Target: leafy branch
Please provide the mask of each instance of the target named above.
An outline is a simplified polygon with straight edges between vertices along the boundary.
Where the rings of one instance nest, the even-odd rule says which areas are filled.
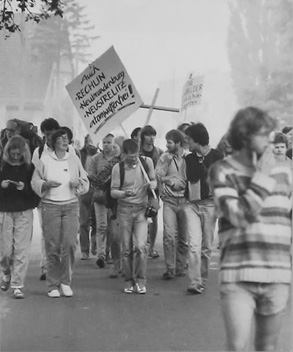
[[[37,23],[44,19],[48,19],[51,15],[56,16],[63,17],[63,2],[60,0],[0,0],[0,30],[5,30],[5,38],[9,37],[10,34],[16,32],[20,32],[21,28],[20,24],[16,22],[16,15],[21,13],[25,15],[24,20],[27,21],[33,21]]]

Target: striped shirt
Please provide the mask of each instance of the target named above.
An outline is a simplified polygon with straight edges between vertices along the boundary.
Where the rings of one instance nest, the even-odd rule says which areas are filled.
[[[245,166],[236,161],[232,156],[218,162],[212,166],[209,173],[210,183],[213,191],[216,209],[219,220],[219,236],[221,243],[220,272],[220,282],[235,282],[244,281],[266,283],[291,283],[291,256],[290,252],[292,239],[291,224],[292,200],[292,175],[290,165],[278,160],[268,176],[257,171],[252,167]]]

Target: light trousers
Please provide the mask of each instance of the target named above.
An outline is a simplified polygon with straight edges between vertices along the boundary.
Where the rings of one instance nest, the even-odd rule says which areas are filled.
[[[0,212],[0,262],[2,273],[11,276],[11,288],[21,288],[24,286],[24,282],[29,262],[29,255],[33,230],[33,209],[20,212]]]
[[[67,285],[71,284],[75,255],[75,251],[79,226],[79,222],[78,218],[79,212],[79,206],[78,201],[66,204],[56,204],[42,203],[43,236],[44,236],[47,261],[47,280],[48,292],[59,287],[61,283]]]

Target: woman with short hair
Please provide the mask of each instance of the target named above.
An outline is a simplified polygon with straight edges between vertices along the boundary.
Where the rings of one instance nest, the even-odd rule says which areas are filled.
[[[89,188],[89,182],[85,171],[82,166],[81,162],[77,155],[68,151],[69,138],[65,130],[59,129],[51,136],[52,151],[43,156],[35,170],[32,181],[32,186],[35,191],[41,198],[43,230],[47,260],[47,276],[48,296],[52,298],[56,298],[60,297],[60,287],[64,296],[71,297],[73,294],[71,287],[72,272],[74,263],[77,234],[79,229],[79,207],[78,196],[87,192]]]

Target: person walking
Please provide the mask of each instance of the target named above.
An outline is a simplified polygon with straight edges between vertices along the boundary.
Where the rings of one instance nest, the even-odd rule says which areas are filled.
[[[205,290],[208,277],[210,258],[211,256],[216,218],[214,212],[214,202],[208,180],[208,170],[213,163],[223,158],[223,154],[215,149],[211,148],[209,144],[209,134],[205,126],[201,123],[197,123],[187,128],[185,132],[187,142],[191,153],[185,157],[186,165],[187,188],[188,194],[188,201],[185,207],[186,227],[189,248],[188,252],[188,269],[189,285],[187,291],[192,294],[200,294]]]
[[[148,157],[152,159],[155,168],[161,154],[163,154],[163,150],[162,150],[154,145],[155,138],[157,133],[153,126],[147,125],[140,130],[140,155]],[[157,216],[153,216],[150,220],[148,231],[149,239],[149,248],[148,253],[149,257],[154,259],[159,257],[159,253],[154,249],[157,235],[158,227],[158,220]],[[159,208],[159,197],[158,190],[156,190],[157,201],[153,200],[154,204],[157,209]]]
[[[53,118],[47,118],[42,121],[40,128],[43,135],[44,142],[43,146],[36,148],[33,154],[32,158],[32,162],[36,168],[42,157],[53,151],[51,143],[51,136],[59,129],[59,125],[58,121]],[[46,259],[45,242],[42,233],[41,242],[41,258],[40,262],[41,274],[39,279],[42,281],[45,281],[47,272]],[[42,230],[42,215],[41,204],[40,202],[38,209],[39,221]]]
[[[96,222],[96,233],[97,253],[97,257],[96,264],[101,268],[105,268],[106,255],[106,251],[107,233],[109,222],[109,212],[105,205],[104,196],[103,184],[99,183],[99,174],[110,167],[111,170],[112,166],[111,164],[114,157],[113,150],[113,145],[114,137],[112,134],[108,134],[102,139],[103,148],[102,152],[95,155],[91,159],[88,171],[88,176],[94,188],[95,188],[92,199],[94,203],[95,214]]]
[[[53,151],[44,155],[37,165],[32,178],[32,188],[41,198],[42,221],[43,237],[44,235],[47,263],[47,278],[48,296],[52,298],[56,298],[60,297],[60,288],[64,296],[71,297],[73,294],[71,287],[73,267],[74,266],[76,242],[79,226],[79,209],[78,196],[87,192],[89,188],[89,182],[86,174],[77,155],[68,151],[68,136],[65,130],[59,129],[51,136],[51,146]]]
[[[155,171],[158,183],[158,187],[163,204],[163,244],[166,269],[161,278],[167,280],[173,279],[175,275],[179,277],[185,276],[185,269],[187,260],[188,248],[187,238],[184,224],[185,220],[184,215],[184,209],[186,202],[185,194],[186,184],[186,167],[184,158],[185,154],[183,148],[185,137],[183,133],[178,130],[171,130],[165,135],[167,151],[161,155],[157,164]]]
[[[231,157],[212,165],[209,174],[210,183],[214,196],[218,216],[223,220],[223,225],[219,234],[222,243],[221,248],[219,277],[222,312],[226,330],[227,350],[232,351],[247,351],[251,349],[259,351],[275,351],[289,295],[292,276],[292,259],[291,255],[292,235],[292,174],[290,164],[274,156],[271,144],[271,133],[275,130],[276,124],[275,120],[264,111],[255,107],[248,107],[238,111],[232,121],[228,132],[229,140],[234,152]]]
[[[111,196],[118,199],[118,203],[117,214],[121,236],[122,236],[123,260],[126,285],[124,289],[124,293],[130,294],[134,292],[141,294],[146,294],[146,278],[147,256],[147,225],[146,210],[148,202],[148,189],[154,190],[157,184],[152,160],[148,157],[144,158],[144,167],[139,157],[139,145],[132,139],[126,139],[123,143],[122,147],[123,155],[123,163],[119,163],[114,166],[112,171],[111,188]],[[146,179],[145,172],[148,176],[148,180]]]
[[[95,255],[97,254],[96,239],[96,228],[94,212],[94,206],[92,200],[92,196],[94,191],[94,187],[90,184],[89,190],[86,194],[79,196],[80,215],[79,213],[80,224],[79,237],[80,241],[81,259],[84,260],[88,260],[90,253],[90,248],[92,254]],[[89,133],[84,140],[84,145],[79,151],[81,161],[82,165],[86,172],[88,172],[91,159],[97,152],[97,148],[93,144]]]
[[[33,229],[33,209],[37,206],[39,199],[32,189],[30,184],[34,167],[31,161],[31,156],[28,144],[20,135],[14,135],[9,138],[4,148],[3,157],[0,168],[0,262],[2,274],[1,290],[6,291],[11,287],[13,290],[13,294],[16,299],[24,298],[23,288],[29,261],[29,252],[31,244]]]

